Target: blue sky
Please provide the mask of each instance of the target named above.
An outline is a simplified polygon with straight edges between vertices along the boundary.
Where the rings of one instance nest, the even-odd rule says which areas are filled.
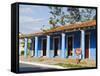
[[[19,13],[19,31],[22,33],[27,34],[40,31],[40,30],[43,26],[44,25],[46,26],[43,28],[49,28],[50,26],[48,22],[50,16],[48,15],[50,15],[49,12],[50,11],[47,6],[43,6],[29,5],[20,5],[19,8],[20,6]]]
[[[46,29],[51,27],[51,26],[48,21],[49,21],[50,15],[51,17],[50,12],[50,8],[49,10],[48,6],[44,6],[34,5],[20,5],[19,8],[19,31],[24,34],[28,34],[41,31],[41,27],[42,29],[44,24],[45,25],[44,28],[46,28]],[[96,14],[95,9],[93,13],[92,11],[91,18]],[[68,13],[66,9],[68,7],[66,7],[62,10],[66,12],[67,15]],[[81,12],[81,7],[80,10]]]

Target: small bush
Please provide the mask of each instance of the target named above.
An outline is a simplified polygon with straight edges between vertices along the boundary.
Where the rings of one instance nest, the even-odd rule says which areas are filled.
[[[24,55],[24,51],[21,51],[21,55]]]
[[[24,51],[25,50],[21,51],[21,55],[24,55]],[[30,55],[30,51],[28,49],[27,55]]]

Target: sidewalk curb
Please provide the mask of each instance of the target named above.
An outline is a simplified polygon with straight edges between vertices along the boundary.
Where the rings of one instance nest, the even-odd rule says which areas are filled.
[[[53,68],[59,69],[63,69],[65,68],[60,66],[54,65],[43,64],[32,62],[22,61],[18,61],[21,63],[33,65],[44,67]]]

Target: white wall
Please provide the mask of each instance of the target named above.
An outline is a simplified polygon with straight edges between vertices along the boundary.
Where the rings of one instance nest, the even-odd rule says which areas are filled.
[[[10,72],[10,62],[11,60],[10,59],[11,53],[10,46],[11,48],[10,44],[11,40],[10,42],[11,28],[10,30],[11,24],[11,8],[10,4],[16,1],[16,0],[1,0],[0,3],[0,76],[17,76],[16,74]],[[100,76],[99,73],[100,69],[100,65],[98,65],[99,67],[99,69],[89,70],[83,70],[79,71],[81,70],[73,71],[68,71],[54,72],[38,73],[32,74],[34,73],[28,74],[20,74],[19,76],[56,76],[54,75],[59,76],[63,75],[68,76],[68,75],[71,76]],[[99,9],[98,13],[100,13],[100,5],[100,0],[17,0],[18,1],[34,2],[45,3],[52,3],[57,4],[55,3],[59,4],[74,5],[91,6],[95,6],[99,7],[98,9]],[[98,50],[98,55],[99,53],[98,58],[98,64],[100,64],[100,58],[99,60],[100,56],[100,47]],[[98,28],[100,29],[100,24],[99,26],[100,22],[100,15],[98,15],[98,26],[99,24]],[[98,45],[100,45],[99,43],[100,41],[100,33],[98,36],[99,41],[98,39]],[[97,31],[100,32],[100,30]]]

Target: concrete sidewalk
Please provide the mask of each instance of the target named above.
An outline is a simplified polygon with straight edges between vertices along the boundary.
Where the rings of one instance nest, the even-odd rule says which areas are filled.
[[[21,61],[19,62],[21,63],[33,65],[44,67],[52,68],[61,69],[65,69],[65,68],[60,66],[54,65],[42,64],[33,62]]]

